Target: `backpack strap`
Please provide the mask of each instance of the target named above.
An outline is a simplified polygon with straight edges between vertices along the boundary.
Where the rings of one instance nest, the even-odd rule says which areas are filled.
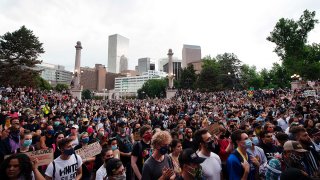
[[[52,164],[53,162],[53,173],[52,180],[56,179],[55,178],[56,167],[55,166],[55,161],[53,160]]]
[[[169,155],[165,155],[168,157],[168,161],[170,169],[174,169],[174,167],[172,159]]]
[[[77,165],[78,168],[78,158],[76,154],[77,153],[74,153]]]

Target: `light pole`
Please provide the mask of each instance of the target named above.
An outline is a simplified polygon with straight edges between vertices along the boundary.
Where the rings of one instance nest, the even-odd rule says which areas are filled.
[[[296,74],[293,74],[291,77],[292,80],[297,81],[300,79],[300,75]]]

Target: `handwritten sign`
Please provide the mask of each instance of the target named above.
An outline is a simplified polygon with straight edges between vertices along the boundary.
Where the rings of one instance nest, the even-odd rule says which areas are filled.
[[[33,158],[37,158],[39,160],[38,164],[39,166],[46,165],[50,164],[53,160],[53,150],[51,147],[50,149],[44,150],[40,150],[32,151],[24,153],[20,153],[23,154],[25,154],[31,158],[31,157]],[[6,157],[5,155],[5,159],[9,157],[11,155],[7,155]]]
[[[221,126],[217,123],[213,123],[215,124],[211,124],[208,129],[208,130],[211,135],[215,135],[219,133],[220,132],[219,127]]]
[[[316,96],[316,91],[314,90],[305,90],[303,94],[304,94],[305,97],[312,96]]]
[[[75,151],[77,155],[78,154],[83,159],[92,157],[98,155],[96,154],[100,154],[102,149],[99,143],[100,142],[95,142]]]

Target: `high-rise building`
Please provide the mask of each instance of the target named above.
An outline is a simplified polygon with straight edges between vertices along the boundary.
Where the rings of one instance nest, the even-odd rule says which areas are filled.
[[[148,71],[149,69],[150,71],[150,58],[146,57],[147,58],[142,58],[138,59],[138,70],[139,74],[141,74]]]
[[[56,65],[47,63],[41,63],[35,67],[36,70],[40,70],[41,72],[41,77],[46,80],[52,85],[54,86],[57,84],[65,84],[70,85],[72,78],[73,73],[69,71],[66,71],[64,66],[60,65]]]
[[[188,64],[196,62],[200,62],[201,60],[201,48],[200,46],[192,45],[188,45],[184,44],[183,46],[182,53],[182,68],[184,68],[188,66]]]
[[[127,70],[128,70],[128,62],[127,58],[123,55],[120,57],[120,72]]]
[[[127,60],[128,55],[129,43],[129,39],[120,35],[116,34],[109,36],[108,47],[108,72],[115,73],[120,73],[122,69],[123,70],[127,70],[128,68],[128,58]]]

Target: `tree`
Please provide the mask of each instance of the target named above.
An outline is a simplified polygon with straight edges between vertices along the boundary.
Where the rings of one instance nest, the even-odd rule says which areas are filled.
[[[68,90],[69,88],[70,87],[66,84],[60,84],[58,83],[55,88],[57,91],[62,92],[64,90]]]
[[[166,92],[166,88],[168,83],[167,83],[166,79],[150,79],[144,83],[142,87],[138,91],[138,98],[143,98],[148,97],[153,98],[157,97],[161,98],[165,96]]]
[[[274,63],[272,69],[269,71],[270,83],[276,87],[277,88],[282,88],[289,87],[290,83],[290,76],[286,68],[283,66],[277,63]]]
[[[43,77],[38,76],[36,79],[37,83],[37,87],[41,89],[42,90],[51,90],[52,88],[53,87],[49,84],[50,83],[42,78]]]
[[[305,10],[300,18],[296,21],[292,19],[287,19],[281,18],[277,23],[274,29],[267,38],[267,40],[276,44],[274,51],[280,58],[282,60],[282,64],[290,76],[290,74],[298,74],[304,78],[314,80],[320,77],[320,68],[319,44],[310,45],[306,45],[307,41],[308,33],[313,30],[318,21],[315,17],[315,11],[311,12]]]
[[[88,89],[86,89],[82,91],[82,99],[92,99],[92,92]]]
[[[201,89],[202,90],[208,91],[212,91],[221,89],[219,79],[220,71],[220,67],[215,58],[211,58],[211,56],[207,56],[202,60],[203,62],[202,69],[199,75],[199,78],[197,82],[197,87]]]
[[[36,86],[37,82],[37,77],[39,76],[39,72],[33,69],[36,64],[40,64],[42,62],[38,59],[41,53],[45,53],[41,43],[39,42],[38,37],[35,36],[32,31],[28,29],[23,25],[20,29],[11,33],[9,31],[2,36],[0,36],[0,81],[4,86],[9,84],[17,86]]]
[[[194,89],[196,80],[197,80],[197,76],[194,69],[194,66],[192,64],[187,67],[181,70],[181,75],[178,85],[179,83],[179,87],[183,89]]]
[[[246,64],[245,64],[241,66],[240,71],[240,75],[239,73],[240,78],[240,82],[241,86],[245,89],[250,89],[248,88],[253,87],[256,89],[261,88],[263,84],[263,79],[261,78],[256,70],[256,67],[254,66],[250,66]]]

